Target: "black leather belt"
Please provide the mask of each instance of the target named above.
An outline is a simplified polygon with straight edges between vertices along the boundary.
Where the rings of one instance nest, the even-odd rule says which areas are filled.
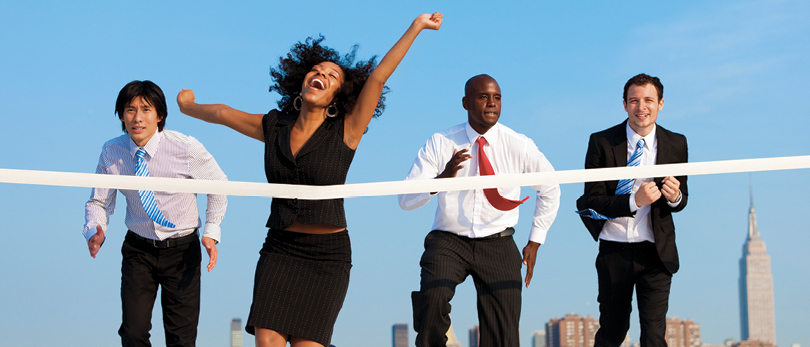
[[[130,230],[129,229],[126,238],[129,240],[133,240],[155,247],[153,248],[162,249],[173,247],[190,243],[199,240],[197,229],[195,229],[194,232],[188,235],[176,238],[171,238],[163,240],[158,240],[146,238],[139,235]]]
[[[511,236],[515,233],[515,229],[512,227],[510,227],[505,229],[501,232],[484,237],[478,239],[490,239],[494,238]]]

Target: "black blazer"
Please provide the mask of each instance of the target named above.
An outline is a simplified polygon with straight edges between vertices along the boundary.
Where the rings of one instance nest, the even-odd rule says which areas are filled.
[[[679,264],[678,255],[675,239],[675,229],[671,214],[682,210],[687,204],[688,197],[687,176],[677,176],[683,198],[676,208],[670,207],[664,197],[652,204],[650,213],[655,243],[659,256],[668,271],[672,273],[678,272]],[[626,120],[620,124],[590,136],[585,162],[585,169],[615,167],[623,167],[627,165],[627,149]],[[629,205],[630,194],[614,195],[619,180],[612,181],[586,182],[583,195],[577,200],[577,210],[590,208],[607,217],[633,217]],[[685,136],[667,130],[657,124],[656,134],[657,142],[657,164],[679,163],[688,162],[687,142]],[[582,217],[583,222],[595,240],[597,240],[605,221]],[[658,177],[653,180],[661,188],[663,177]]]

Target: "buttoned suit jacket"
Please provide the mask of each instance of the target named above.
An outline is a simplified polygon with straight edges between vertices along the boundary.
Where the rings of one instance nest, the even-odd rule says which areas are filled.
[[[676,176],[680,184],[682,199],[676,207],[670,207],[663,195],[651,205],[650,214],[655,244],[659,257],[668,271],[673,274],[679,270],[679,261],[676,243],[675,228],[671,213],[680,211],[686,206],[688,198],[687,176]],[[600,132],[591,134],[585,161],[585,169],[627,166],[627,136],[626,132],[627,120],[620,124]],[[590,208],[601,214],[611,218],[622,217],[633,217],[635,213],[630,211],[630,194],[614,195],[619,180],[586,182],[583,195],[577,200],[577,209],[581,210]],[[657,153],[656,164],[684,163],[688,161],[688,152],[686,136],[670,131],[656,124]],[[597,241],[605,221],[582,217],[583,222],[596,242]],[[657,177],[653,180],[661,189],[663,177]]]

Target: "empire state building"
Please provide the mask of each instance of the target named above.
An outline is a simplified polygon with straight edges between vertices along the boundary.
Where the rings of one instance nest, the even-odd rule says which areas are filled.
[[[775,318],[773,286],[773,278],[771,272],[770,258],[766,252],[766,246],[758,231],[756,214],[753,204],[753,196],[751,193],[751,205],[749,213],[749,223],[747,239],[743,247],[743,254],[740,260],[740,277],[739,281],[740,299],[741,340],[758,340],[776,345],[775,330]]]

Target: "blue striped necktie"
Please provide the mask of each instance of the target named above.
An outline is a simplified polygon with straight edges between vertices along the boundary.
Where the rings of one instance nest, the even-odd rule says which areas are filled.
[[[150,190],[139,190],[138,192],[145,211],[152,220],[160,225],[165,227],[174,228],[174,224],[169,222],[162,213],[157,206],[153,192]],[[136,152],[137,161],[136,162],[136,176],[144,177],[148,177],[149,175],[148,169],[144,157],[146,152],[144,148],[139,148]]]
[[[646,142],[642,137],[636,144],[636,148],[631,156],[630,160],[628,162],[627,167],[632,167],[639,166],[643,152],[644,146]],[[631,178],[629,179],[624,179],[620,180],[615,191],[615,195],[631,194],[635,179]],[[589,208],[584,210],[576,211],[579,215],[586,217],[599,220],[612,220],[616,218],[607,217]]]

